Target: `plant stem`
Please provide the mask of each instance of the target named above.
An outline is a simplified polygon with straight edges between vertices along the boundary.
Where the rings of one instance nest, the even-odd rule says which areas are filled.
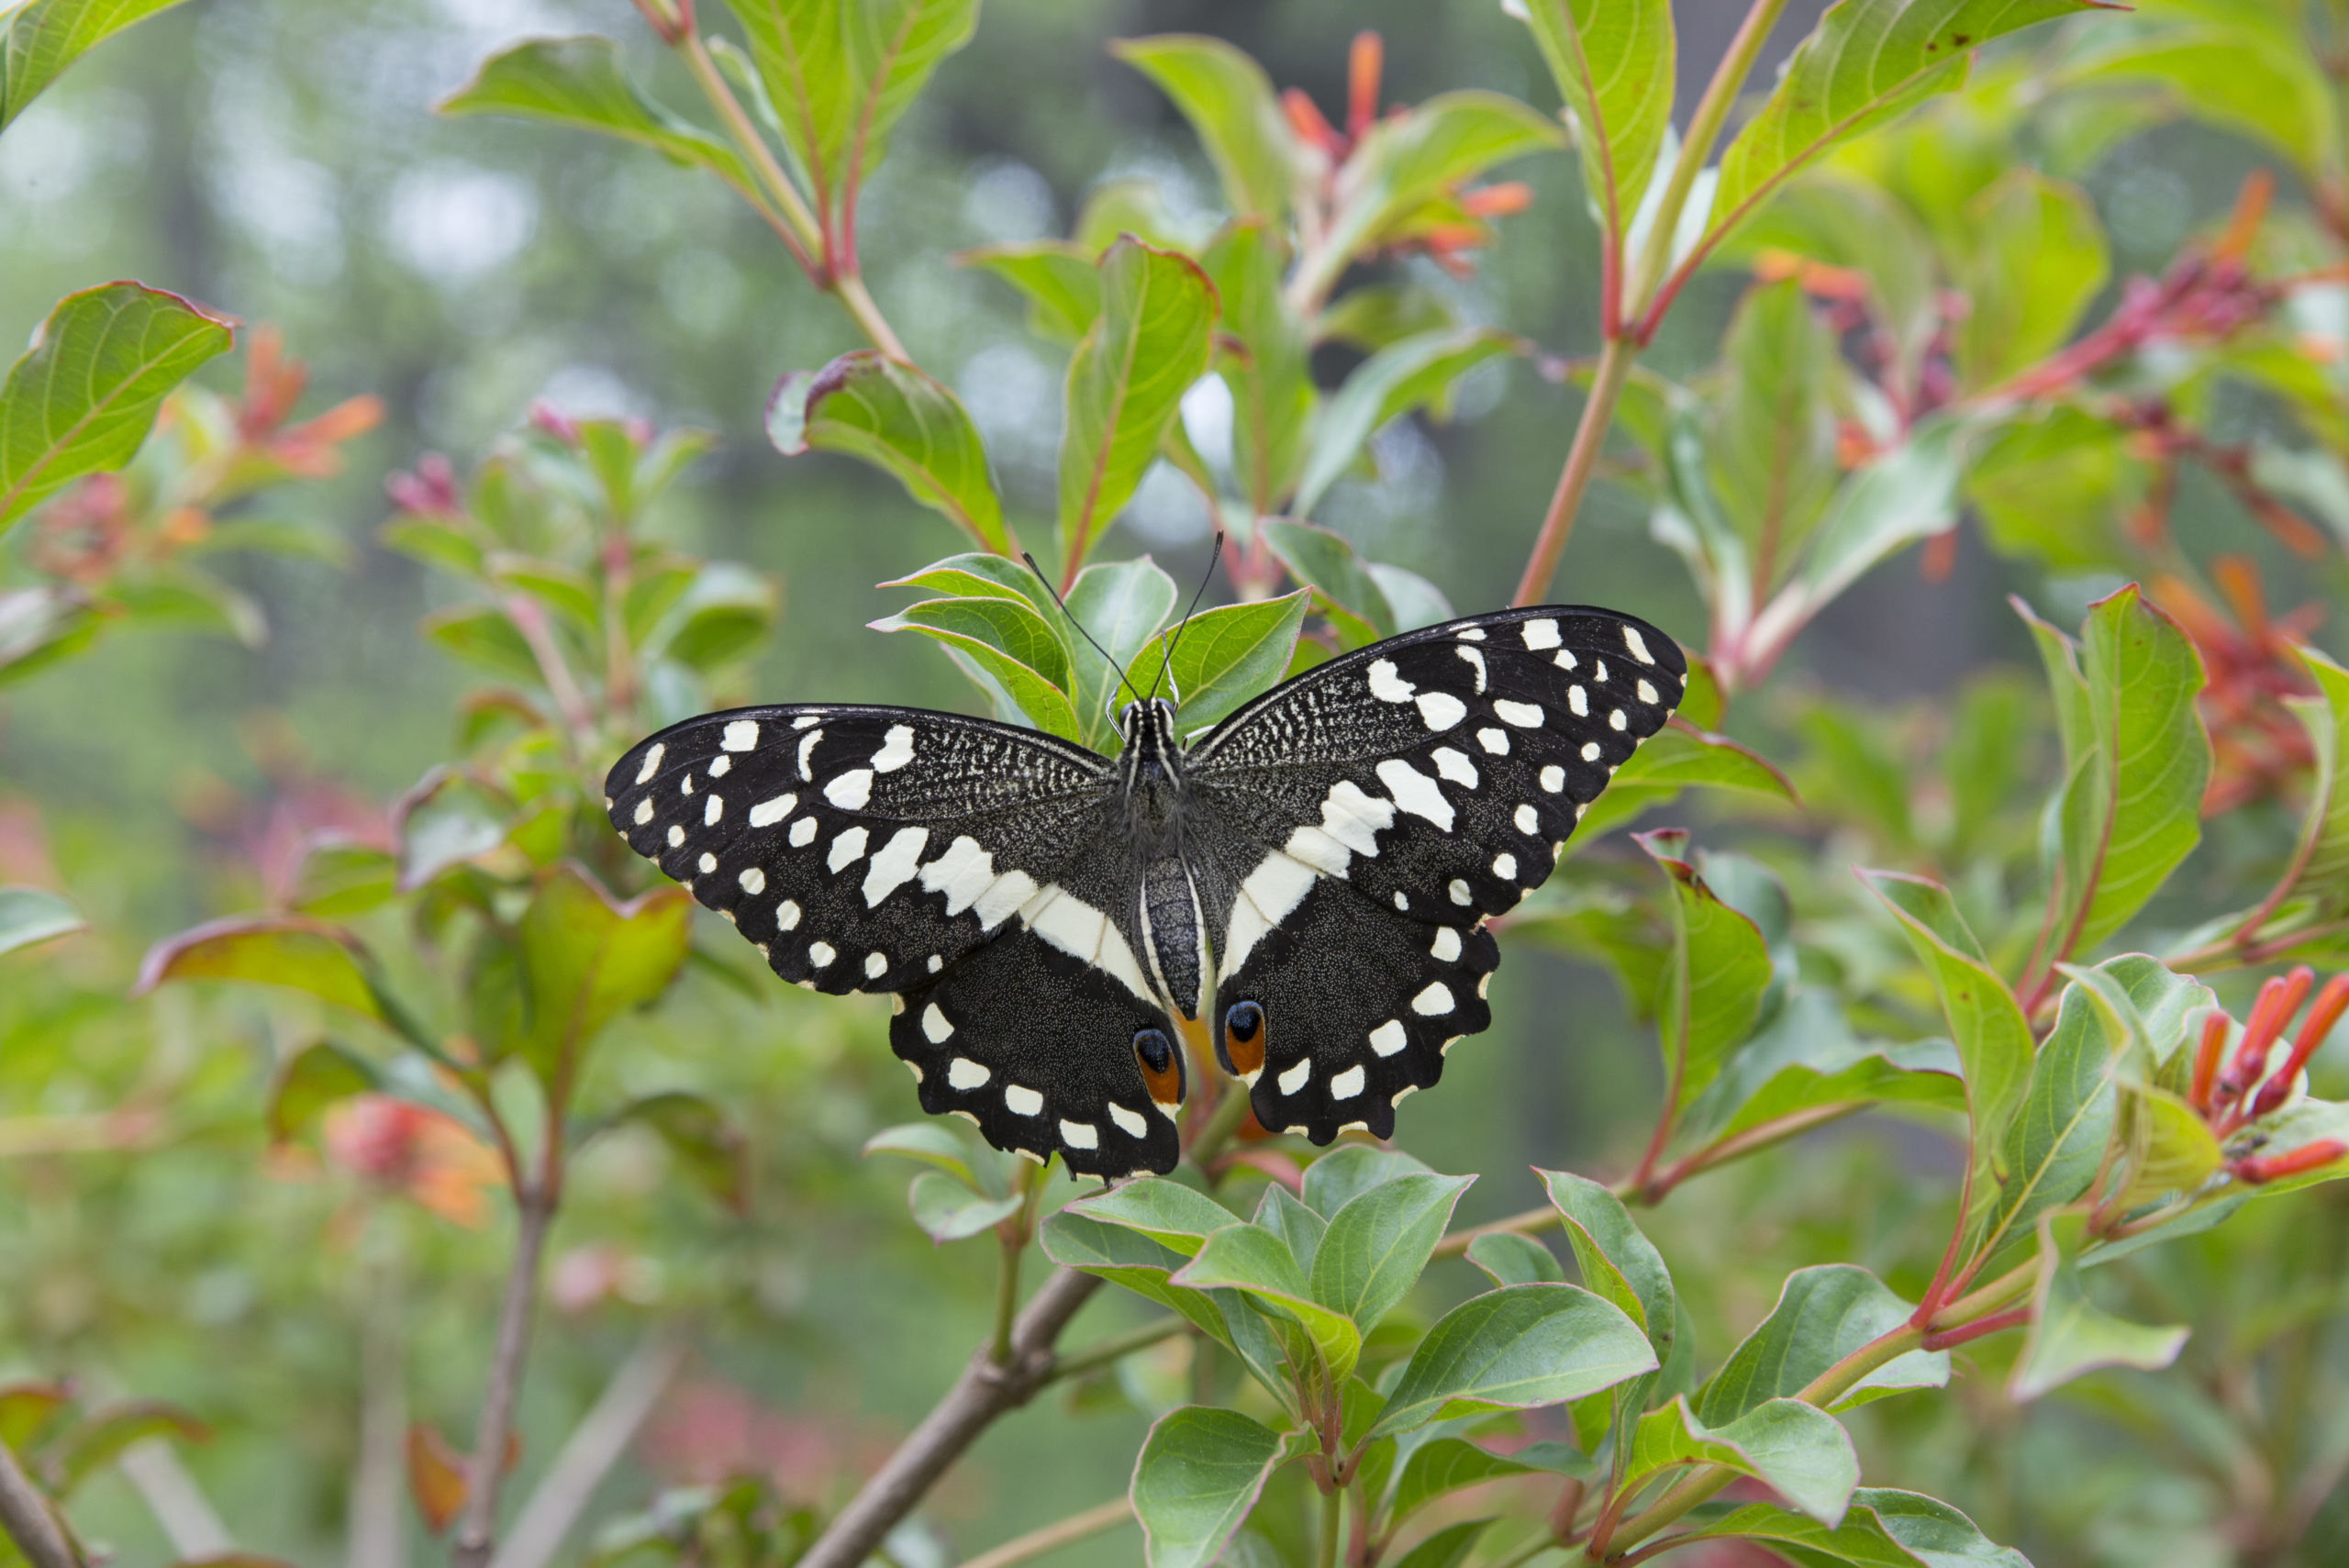
[[[1187,1151],[1194,1163],[1204,1169],[1214,1161],[1235,1134],[1248,1113],[1249,1096],[1244,1085],[1231,1081],[1224,1085],[1224,1096],[1217,1105]]]
[[[1102,1340],[1054,1360],[1044,1379],[1048,1384],[1085,1373],[1177,1336],[1188,1327],[1186,1320],[1178,1317],[1169,1317]]]
[[[1014,1539],[963,1562],[959,1568],[1007,1568],[1115,1528],[1134,1517],[1130,1499],[1121,1496]]]
[[[1012,1356],[1008,1363],[995,1362],[986,1345],[974,1353],[955,1385],[848,1504],[798,1562],[796,1568],[860,1568],[894,1526],[902,1519],[991,1422],[1024,1403],[1051,1379],[1052,1345],[1072,1317],[1101,1283],[1090,1275],[1056,1268],[1019,1313],[1012,1336]]]
[[[797,262],[820,287],[827,284],[818,259],[822,250],[821,231],[813,213],[720,73],[696,28],[684,28],[674,42],[707,100],[724,124],[730,137],[788,224],[788,231],[778,230]]]
[[[1636,348],[1625,336],[1608,338],[1600,354],[1589,395],[1585,405],[1564,468],[1512,602],[1521,606],[1544,600],[1586,490],[1596,469],[1615,406],[1636,355]]]
[[[540,1188],[527,1187],[517,1190],[518,1235],[472,1454],[467,1466],[465,1501],[457,1529],[451,1560],[457,1568],[486,1568],[495,1546],[497,1500],[527,1347],[545,1239],[554,1212],[554,1199]]]
[[[624,1452],[684,1362],[689,1343],[682,1333],[658,1328],[646,1334],[573,1432],[528,1502],[494,1559],[493,1568],[543,1568],[554,1560],[564,1540],[586,1508],[596,1490]]]
[[[880,352],[889,359],[902,364],[911,364],[911,359],[865,287],[861,274],[850,272],[836,277],[832,290],[852,318]]]
[[[26,1474],[10,1447],[0,1441],[0,1526],[32,1568],[80,1568],[79,1561],[49,1503]]]
[[[1317,1568],[1337,1568],[1341,1536],[1344,1488],[1332,1484],[1323,1495],[1316,1558]]]
[[[1642,347],[1651,340],[1686,274],[1675,274],[1672,286],[1663,286],[1680,218],[1689,195],[1764,45],[1784,8],[1787,0],[1755,0],[1711,77],[1693,114],[1642,250],[1624,309]]]

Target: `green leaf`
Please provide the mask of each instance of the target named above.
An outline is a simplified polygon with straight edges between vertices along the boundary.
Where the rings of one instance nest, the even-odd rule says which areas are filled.
[[[1976,507],[1993,549],[2002,555],[2022,555],[2056,569],[2121,569],[2128,562],[2128,547],[2114,521],[2134,508],[2145,489],[2147,466],[2130,453],[2126,433],[2070,404],[2024,408],[1976,452],[1965,477],[1965,496]]]
[[[752,180],[736,154],[721,140],[680,119],[642,95],[628,80],[613,39],[595,36],[527,40],[484,61],[473,79],[436,106],[446,115],[497,114],[595,130],[654,150],[680,164],[709,169],[746,195],[752,194]]]
[[[1908,1321],[1914,1309],[1868,1271],[1846,1263],[1804,1268],[1787,1276],[1772,1313],[1741,1342],[1698,1394],[1695,1408],[1698,1418],[1709,1427],[1720,1428],[1772,1399],[1798,1397],[1814,1380],[1862,1347]],[[1916,1351],[1895,1359],[1844,1394],[1833,1407],[1845,1408],[1901,1389],[1944,1386],[1949,1376],[1949,1352]]]
[[[520,920],[520,944],[529,1012],[521,1049],[542,1082],[560,1093],[574,1086],[583,1051],[612,1019],[655,998],[680,969],[688,950],[691,902],[681,887],[658,887],[625,903],[618,901],[578,866],[566,862],[545,873]]]
[[[2299,895],[2314,899],[2321,909],[2332,910],[2349,903],[2349,672],[2313,647],[2297,644],[2295,650],[2318,688],[2315,696],[2284,698],[2310,737],[2314,763],[2310,795],[2289,877],[2277,904]]]
[[[1297,580],[1316,591],[1315,604],[1340,629],[1345,646],[1361,646],[1396,633],[1395,617],[1383,591],[1344,538],[1311,525],[1268,517],[1258,525],[1269,548]]]
[[[1887,188],[1828,166],[1790,183],[1739,227],[1734,236],[1715,253],[1715,261],[1753,265],[1770,250],[1815,260],[1859,275],[1866,284],[1869,308],[1892,352],[1887,384],[1913,386],[1932,342],[1943,325],[1940,313],[1942,280],[1931,241],[1918,221]]]
[[[1287,669],[1310,602],[1311,591],[1303,589],[1278,598],[1218,607],[1196,614],[1180,632],[1171,628],[1146,644],[1128,666],[1127,675],[1139,690],[1149,691],[1158,680],[1164,645],[1174,642],[1170,679],[1178,703],[1178,721],[1185,736],[1197,735],[1278,682]]]
[[[87,923],[71,905],[59,895],[36,888],[21,886],[0,886],[0,955],[88,929]]]
[[[1070,1206],[1067,1211],[1141,1233],[1186,1257],[1196,1257],[1208,1238],[1226,1228],[1241,1223],[1239,1217],[1197,1189],[1165,1178],[1149,1177],[1119,1184]]]
[[[40,1434],[51,1417],[71,1404],[79,1391],[66,1382],[18,1382],[0,1385],[0,1443],[22,1454]]]
[[[1308,1167],[1302,1184],[1302,1202],[1325,1218],[1331,1218],[1356,1197],[1378,1186],[1414,1174],[1430,1173],[1428,1166],[1407,1152],[1347,1142],[1319,1157]]]
[[[2126,1133],[2132,1154],[2126,1185],[2117,1200],[2123,1210],[2174,1194],[2194,1192],[2218,1172],[2223,1157],[2221,1145],[2203,1118],[2180,1097],[2156,1087],[2131,1084],[2126,1093]]]
[[[52,1491],[61,1499],[69,1496],[95,1472],[117,1459],[128,1449],[149,1439],[172,1438],[192,1442],[209,1441],[212,1429],[182,1409],[158,1401],[137,1400],[108,1405],[90,1413],[58,1439],[42,1464]]]
[[[1620,1199],[1606,1187],[1574,1173],[1536,1169],[1551,1201],[1565,1220],[1566,1232],[1586,1285],[1622,1312],[1642,1330],[1661,1363],[1671,1356],[1676,1321],[1676,1296],[1663,1257],[1637,1226]]]
[[[1587,842],[1651,809],[1676,799],[1688,787],[1712,787],[1798,803],[1795,788],[1776,768],[1746,747],[1724,736],[1673,725],[1650,737],[1614,774],[1598,798],[1586,808],[1576,828],[1575,841]]]
[[[1747,1035],[1773,972],[1762,935],[1750,919],[1720,901],[1685,858],[1688,839],[1683,830],[1664,829],[1634,837],[1668,880],[1672,945],[1653,1004],[1675,1113],[1716,1076],[1731,1049]]]
[[[1836,332],[1814,311],[1798,278],[1789,276],[1749,289],[1732,317],[1723,349],[1725,378],[1715,398],[1709,450],[1711,480],[1722,511],[1745,541],[1759,591],[1774,587],[1790,573],[1842,476],[1837,461],[1837,406],[1842,400],[1842,366]]]
[[[1092,640],[1070,631],[1063,639],[1068,647],[1073,680],[1069,694],[1080,725],[1080,739],[1098,751],[1114,752],[1119,740],[1114,711],[1130,697],[1119,680],[1125,669],[1165,623],[1174,608],[1179,591],[1173,579],[1147,557],[1132,561],[1089,565],[1080,573],[1066,597],[1066,614]],[[1109,653],[1107,661],[1092,645],[1096,640]]]
[[[1329,1226],[1325,1218],[1292,1195],[1280,1182],[1268,1183],[1251,1222],[1280,1237],[1310,1279],[1320,1241]]]
[[[1437,95],[1402,114],[1379,120],[1366,131],[1340,176],[1337,211],[1316,252],[1330,282],[1356,255],[1377,247],[1424,207],[1504,161],[1564,146],[1564,137],[1556,122],[1513,99],[1490,92],[1461,91]]]
[[[2019,1401],[2033,1399],[2092,1370],[2113,1365],[2156,1371],[2171,1364],[2189,1335],[2186,1326],[2156,1328],[2125,1322],[2104,1312],[2087,1298],[2078,1273],[2078,1254],[2088,1216],[2057,1211],[2043,1215],[2039,1223],[2040,1272],[2032,1297],[2031,1327],[2009,1379],[2009,1393]]]
[[[998,596],[928,600],[871,625],[882,631],[912,630],[932,639],[977,664],[996,681],[1034,727],[1071,740],[1080,740],[1080,722],[1066,692],[1070,673],[1068,651],[1051,623],[1024,601]]]
[[[1657,1368],[1656,1357],[1639,1328],[1614,1307],[1588,1292],[1565,1284],[1531,1284],[1496,1289],[1473,1297],[1441,1318],[1418,1347],[1389,1396],[1388,1405],[1369,1436],[1395,1435],[1439,1419],[1497,1409],[1535,1407],[1581,1398]]]
[[[908,1190],[908,1206],[917,1225],[939,1245],[980,1235],[1019,1212],[1027,1200],[1019,1195],[992,1198],[940,1172],[930,1171],[917,1173]]]
[[[1789,1397],[1766,1400],[1717,1429],[1699,1421],[1682,1396],[1640,1418],[1632,1440],[1626,1479],[1619,1485],[1626,1493],[1664,1469],[1689,1464],[1718,1465],[1763,1481],[1801,1512],[1831,1529],[1840,1523],[1861,1475],[1849,1435],[1835,1418],[1818,1407]]]
[[[794,372],[779,381],[766,406],[766,430],[773,444],[787,457],[816,450],[844,453],[884,469],[898,480],[916,502],[940,513],[989,550],[1008,555],[1012,549],[980,437],[955,395],[919,371],[866,349],[841,355],[818,372]]]
[[[1923,878],[1863,869],[1860,876],[1893,914],[1939,996],[1963,1072],[1973,1129],[1972,1145],[1976,1192],[1987,1193],[1995,1177],[1993,1158],[2026,1091],[2034,1052],[2032,1034],[2016,997],[1983,954],[1945,887]]]
[[[2285,7],[2276,7],[2270,23],[2256,10],[2228,14],[2201,25],[2167,28],[2143,35],[2084,61],[2065,77],[2079,83],[2139,83],[2154,84],[2194,116],[2249,137],[2316,178],[2338,158],[2339,130],[2332,106],[2332,90],[2315,52]]]
[[[698,1094],[672,1090],[634,1098],[582,1130],[579,1141],[627,1125],[642,1125],[657,1135],[687,1175],[712,1196],[738,1213],[746,1209],[749,1202],[749,1165],[746,1141],[716,1103]]]
[[[1041,1248],[1054,1262],[1106,1280],[1178,1313],[1216,1340],[1237,1350],[1232,1325],[1223,1307],[1229,1302],[1231,1316],[1262,1329],[1261,1320],[1230,1292],[1189,1290],[1168,1284],[1171,1274],[1185,1262],[1185,1256],[1134,1230],[1097,1221],[1073,1207],[1047,1218],[1038,1230]],[[1286,1380],[1277,1374],[1279,1357],[1275,1351],[1268,1360],[1275,1371],[1265,1385],[1282,1399],[1289,1397]],[[1259,1362],[1241,1351],[1255,1372]]]
[[[1365,568],[1392,609],[1398,632],[1418,629],[1456,618],[1456,611],[1437,585],[1415,573],[1389,563],[1372,562]]]
[[[298,990],[381,1022],[385,1015],[365,967],[366,951],[356,937],[343,928],[297,917],[261,916],[234,917],[202,925],[155,944],[145,956],[134,994],[143,994],[168,981],[218,980],[273,984]]]
[[[1286,217],[1304,163],[1269,79],[1256,61],[1231,43],[1211,37],[1172,34],[1112,41],[1109,51],[1152,79],[1190,123],[1219,176],[1229,207],[1235,217],[1263,217],[1277,221]]]
[[[1489,1452],[1460,1438],[1440,1437],[1413,1450],[1402,1465],[1386,1517],[1390,1524],[1399,1523],[1428,1504],[1453,1492],[1493,1479],[1531,1473],[1531,1466]]]
[[[2054,1029],[2039,1051],[2022,1104],[2007,1130],[1998,1169],[1998,1186],[1985,1218],[1978,1251],[1987,1259],[2009,1242],[2029,1233],[2042,1213],[2081,1197],[2097,1173],[2113,1132],[2118,1101],[2112,1075],[2124,1040],[2113,1038],[2086,988],[2075,984],[2064,991]]]
[[[1294,484],[1317,395],[1309,369],[1306,324],[1294,311],[1282,287],[1288,259],[1287,245],[1264,218],[1242,218],[1226,227],[1200,257],[1200,263],[1216,295],[1219,310],[1216,369],[1233,398],[1231,457],[1241,491],[1258,517],[1275,514]]]
[[[1366,1336],[1413,1286],[1449,1225],[1457,1200],[1475,1178],[1413,1173],[1381,1184],[1354,1197],[1330,1218],[1311,1258],[1308,1286],[1315,1300],[1346,1314]]]
[[[317,1041],[301,1049],[282,1063],[270,1088],[265,1118],[272,1142],[284,1143],[302,1131],[333,1104],[357,1095],[381,1091],[384,1081],[373,1062],[331,1041]]]
[[[1465,1251],[1465,1259],[1499,1286],[1538,1283],[1564,1283],[1564,1269],[1549,1248],[1535,1238],[1510,1232],[1487,1232],[1473,1238]]]
[[[1161,1418],[1146,1439],[1136,1463],[1129,1497],[1146,1537],[1148,1568],[1208,1568],[1217,1562],[1256,1501],[1274,1468],[1286,1457],[1289,1440],[1234,1410],[1188,1406]]]
[[[1489,1518],[1465,1521],[1449,1526],[1422,1540],[1395,1563],[1395,1568],[1461,1568],[1483,1534],[1495,1521]]]
[[[1397,339],[1378,350],[1350,373],[1315,420],[1291,511],[1299,517],[1309,514],[1334,483],[1351,470],[1369,439],[1390,420],[1427,404],[1442,406],[1457,378],[1489,359],[1525,351],[1524,339],[1491,328],[1431,329]]]
[[[1302,1324],[1333,1378],[1342,1379],[1356,1364],[1362,1346],[1362,1330],[1343,1313],[1315,1299],[1306,1276],[1285,1240],[1272,1231],[1244,1222],[1229,1225],[1208,1237],[1195,1256],[1171,1278],[1173,1284],[1199,1291],[1229,1286],[1278,1316]]]
[[[0,128],[4,128],[83,52],[117,31],[178,4],[180,0],[32,0],[0,19]]]
[[[2021,167],[2009,172],[1970,204],[1968,228],[1976,244],[1957,270],[1956,283],[1967,296],[1970,307],[1955,331],[1954,356],[1962,385],[1971,390],[1992,386],[2060,348],[2107,281],[2110,263],[2102,230],[2088,195],[2076,186]]]
[[[1206,370],[1218,308],[1214,292],[1198,266],[1187,258],[1121,238],[1101,258],[1102,312],[1071,359],[1066,383],[1064,428],[1059,464],[1058,517],[1064,554],[1072,564],[1081,561],[1131,496],[1179,410],[1180,398]]]
[[[2132,584],[2091,606],[2076,651],[2081,693],[2065,739],[2069,778],[2062,798],[2054,958],[2088,952],[2133,917],[2199,841],[2201,800],[2211,766],[2211,748],[2195,701],[2205,681],[2199,655],[2183,631]],[[2067,641],[2047,632],[2065,654],[2075,652]],[[2067,702],[2059,684],[2059,711]]]
[[[1854,1034],[1835,995],[1821,988],[1798,985],[1736,1053],[1700,1101],[1682,1118],[1685,1130],[1711,1143],[1809,1109],[1858,1103],[1899,1102],[1963,1113],[1965,1105],[1961,1066],[1953,1048],[1942,1040],[1894,1045],[1863,1039]]]
[[[2019,1552],[1992,1544],[1960,1511],[1930,1497],[1911,1493],[1862,1487],[1854,1492],[1842,1522],[1831,1528],[1804,1515],[1766,1504],[1748,1505],[1714,1518],[1682,1540],[1748,1540],[1763,1542],[1780,1557],[1809,1568],[2032,1568]]]
[[[1671,124],[1676,40],[1668,0],[1526,0],[1523,14],[1577,128],[1576,142],[1585,183],[1611,240],[1621,237],[1637,211]]]
[[[231,346],[231,324],[173,295],[128,283],[113,283],[68,295],[53,308],[29,350],[13,364],[0,388],[0,531],[31,506],[80,475],[126,465],[143,440],[164,397],[196,368]],[[95,11],[105,7],[50,4],[31,9]],[[17,12],[8,28],[13,41],[30,10]],[[13,74],[16,56],[10,53],[4,67]]]
[[[780,615],[780,597],[776,583],[766,575],[733,562],[712,562],[700,566],[659,627],[644,640],[644,650],[706,673],[717,671],[750,653],[766,637]]]
[[[957,263],[992,273],[1018,290],[1030,303],[1029,329],[1039,336],[1071,345],[1081,339],[1101,312],[1101,280],[1094,252],[1074,242],[1049,239],[971,249],[956,254]]]
[[[0,592],[0,686],[17,683],[89,647],[110,622],[83,594],[74,589],[40,586]]]
[[[1773,92],[1722,154],[1710,228],[1715,233],[1727,231],[1795,172],[1826,150],[1965,82],[1971,49],[2038,21],[2104,6],[2099,0],[1838,0],[1787,61]]]
[[[951,1175],[973,1190],[1000,1195],[980,1173],[981,1166],[974,1164],[970,1140],[944,1118],[892,1126],[868,1138],[860,1151],[861,1155],[893,1154],[918,1161]]]

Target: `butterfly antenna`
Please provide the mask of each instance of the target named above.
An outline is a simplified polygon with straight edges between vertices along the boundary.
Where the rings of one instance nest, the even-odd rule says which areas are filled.
[[[1219,529],[1214,536],[1210,557],[1199,586],[1174,633],[1163,645],[1161,681],[1171,684],[1171,656],[1197,609],[1211,579],[1224,544],[1224,533]],[[1152,691],[1153,697],[1160,683],[1154,682]]]
[[[1138,701],[1146,700],[1132,685],[1117,661],[1068,610],[1063,599],[1050,579],[1041,569],[1031,552],[1022,551],[1022,559],[1038,578],[1065,617],[1103,658],[1126,688]]]

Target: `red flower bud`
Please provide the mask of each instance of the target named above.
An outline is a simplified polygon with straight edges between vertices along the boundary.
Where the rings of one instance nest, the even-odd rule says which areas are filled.
[[[2245,1158],[2235,1164],[2233,1173],[2244,1183],[2257,1184],[2316,1169],[2333,1162],[2349,1154],[2349,1145],[2336,1140],[2324,1140],[2277,1156]]]
[[[2266,1116],[2283,1104],[2310,1057],[2321,1046],[2349,1005],[2349,975],[2337,974],[2329,981],[2314,1001],[2284,1063],[2268,1077],[2252,1106],[2253,1117]]]
[[[2210,1109],[2211,1093],[2232,1021],[2224,1012],[2213,1008],[2205,1018],[2194,1064],[2188,1102],[2198,1112]]]
[[[1377,115],[1376,106],[1383,66],[1383,40],[1378,33],[1370,29],[1358,32],[1352,41],[1349,58],[1349,93],[1347,128],[1349,137],[1358,139],[1371,127]]]
[[[2224,1084],[2230,1096],[2240,1096],[2259,1082],[2265,1073],[2271,1048],[2299,1006],[2314,980],[2312,969],[2299,964],[2284,976],[2273,977],[2264,984],[2253,1007]]]

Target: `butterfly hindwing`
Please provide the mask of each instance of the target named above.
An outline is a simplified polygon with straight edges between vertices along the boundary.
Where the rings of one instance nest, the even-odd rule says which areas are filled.
[[[1580,814],[1637,746],[1663,726],[1685,691],[1686,662],[1675,642],[1647,624],[1601,609],[1543,606],[1456,621],[1381,642],[1319,666],[1240,709],[1192,747],[1186,761],[1201,808],[1229,827],[1203,840],[1218,895],[1208,922],[1216,952],[1218,1038],[1232,1005],[1250,1000],[1264,1007],[1267,1058],[1252,1093],[1259,1120],[1275,1129],[1303,1127],[1319,1141],[1350,1122],[1392,1123],[1357,1098],[1432,1083],[1445,1041],[1487,1027],[1481,995],[1465,995],[1447,965],[1475,983],[1498,961],[1481,926],[1545,880]],[[1414,1010],[1431,984],[1453,998],[1450,1011]],[[1459,957],[1444,959],[1435,927],[1459,933]],[[1278,1093],[1283,1070],[1300,1088]],[[1334,1092],[1360,1082],[1362,1095]]]
[[[925,983],[1007,928],[1075,848],[1097,837],[1108,791],[1101,757],[1039,733],[921,709],[811,706],[744,708],[688,720],[639,743],[617,762],[606,783],[612,821],[631,846],[736,925],[783,978],[829,992],[896,991]]]
[[[1013,937],[985,943],[929,984],[907,991],[891,1028],[891,1047],[915,1070],[925,1111],[967,1115],[996,1148],[1022,1151],[1041,1158],[1058,1152],[1073,1173],[1108,1177],[1172,1170],[1178,1158],[1175,1112],[1183,1095],[1184,1069],[1180,1046],[1163,1011],[1110,973],[1043,940]]]

